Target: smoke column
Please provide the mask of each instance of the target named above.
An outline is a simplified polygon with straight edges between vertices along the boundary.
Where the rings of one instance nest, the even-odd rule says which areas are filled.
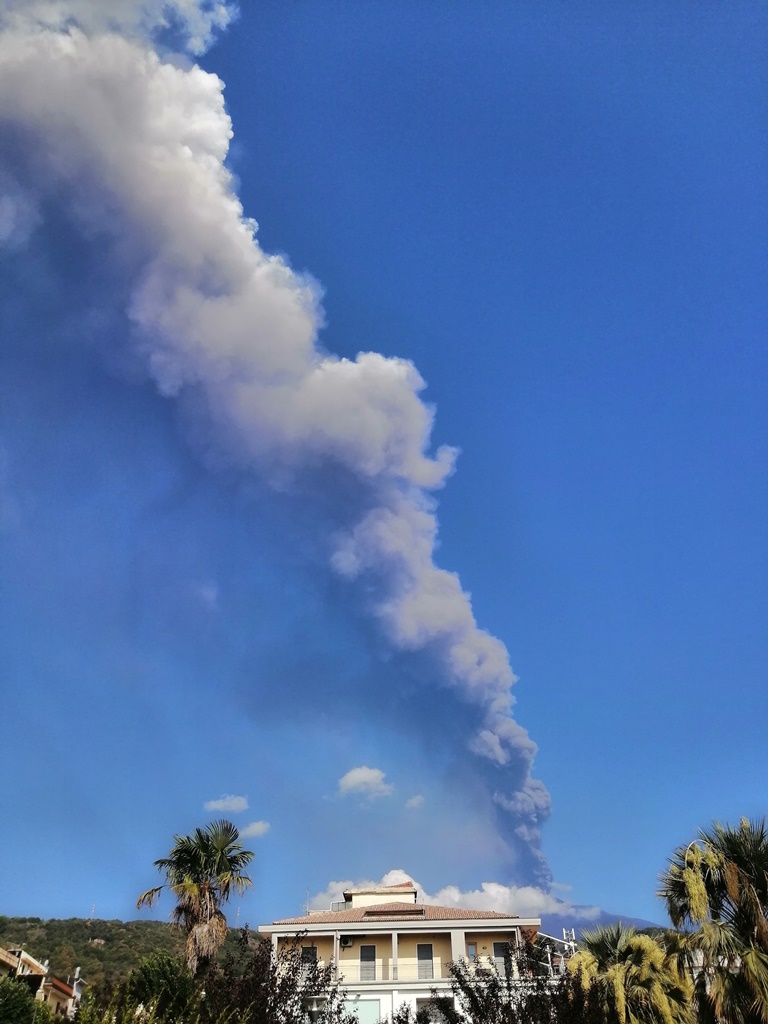
[[[372,595],[370,611],[387,642],[399,651],[429,653],[444,683],[480,714],[481,724],[466,736],[466,744],[478,760],[511,841],[526,849],[543,879],[539,826],[549,812],[549,793],[530,773],[537,747],[512,716],[514,678],[504,644],[477,626],[469,600],[456,574],[435,566],[436,525],[434,494],[452,473],[456,452],[449,448],[429,451],[433,412],[419,397],[425,383],[411,362],[366,351],[349,361],[323,351],[317,338],[323,320],[317,285],[259,247],[255,223],[244,215],[225,162],[232,131],[219,79],[179,55],[165,60],[149,42],[158,30],[184,39],[188,53],[201,53],[234,13],[225,3],[120,1],[107,5],[80,0],[69,3],[5,1],[0,6],[0,135],[5,141],[1,172],[0,245],[23,250],[52,205],[63,210],[88,244],[99,245],[122,276],[123,309],[131,324],[131,353],[164,397],[202,409],[210,440],[243,472],[255,474],[273,487],[300,491],[319,467],[330,466],[353,482],[355,502],[324,536],[330,571]]]

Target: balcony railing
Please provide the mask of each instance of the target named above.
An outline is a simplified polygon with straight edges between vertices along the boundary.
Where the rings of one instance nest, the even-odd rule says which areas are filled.
[[[364,964],[342,961],[339,965],[339,973],[345,985],[395,981],[404,982],[414,982],[419,981],[430,982],[450,978],[450,973],[447,964],[435,963],[401,963],[396,966],[388,963]]]

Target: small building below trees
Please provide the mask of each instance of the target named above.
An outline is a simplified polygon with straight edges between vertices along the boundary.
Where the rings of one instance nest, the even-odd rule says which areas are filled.
[[[48,961],[41,962],[24,950],[19,948],[5,949],[0,947],[0,976],[11,977],[29,988],[35,999],[48,1005],[54,1014],[71,1019],[74,1015],[79,1004],[85,984],[78,966],[73,977],[65,982],[50,973]]]

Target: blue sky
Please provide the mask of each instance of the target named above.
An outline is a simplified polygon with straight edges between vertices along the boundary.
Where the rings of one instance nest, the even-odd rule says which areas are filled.
[[[654,887],[668,854],[709,822],[765,813],[767,479],[766,346],[766,8],[758,3],[292,3],[243,3],[236,20],[208,4],[159,29],[163,4],[121,0],[109,25],[96,3],[21,4],[0,2],[0,505],[3,788],[0,911],[12,915],[131,917],[172,837],[225,812],[204,805],[233,796],[232,821],[253,831],[254,889],[234,912],[254,925],[326,898],[332,880],[378,879],[400,867],[432,894],[476,904],[482,882],[501,908],[592,907],[662,921]]]

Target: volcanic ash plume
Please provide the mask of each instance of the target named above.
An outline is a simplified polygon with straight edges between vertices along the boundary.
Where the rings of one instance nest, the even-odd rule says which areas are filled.
[[[273,484],[298,490],[319,467],[330,467],[354,482],[355,506],[330,527],[326,540],[331,570],[377,594],[371,610],[389,643],[401,651],[425,650],[435,659],[445,684],[476,710],[482,725],[467,737],[500,812],[509,818],[508,834],[538,858],[539,825],[550,809],[548,793],[529,773],[536,747],[512,716],[512,673],[504,644],[479,628],[458,577],[434,565],[437,526],[432,495],[453,471],[455,452],[447,447],[429,454],[433,412],[419,397],[425,383],[409,361],[362,351],[354,361],[327,354],[317,344],[322,318],[317,285],[258,247],[255,222],[245,217],[224,162],[233,130],[223,102],[221,80],[185,59],[163,60],[146,40],[153,30],[170,26],[197,53],[233,13],[224,3],[122,1],[108,5],[77,0],[72,3],[7,1],[0,5],[0,130],[12,155],[0,169],[8,201],[0,212],[0,244],[23,246],[52,204],[63,210],[89,244],[105,246],[122,275],[125,311],[132,325],[132,346],[162,395],[203,406],[209,433],[237,466]]]

